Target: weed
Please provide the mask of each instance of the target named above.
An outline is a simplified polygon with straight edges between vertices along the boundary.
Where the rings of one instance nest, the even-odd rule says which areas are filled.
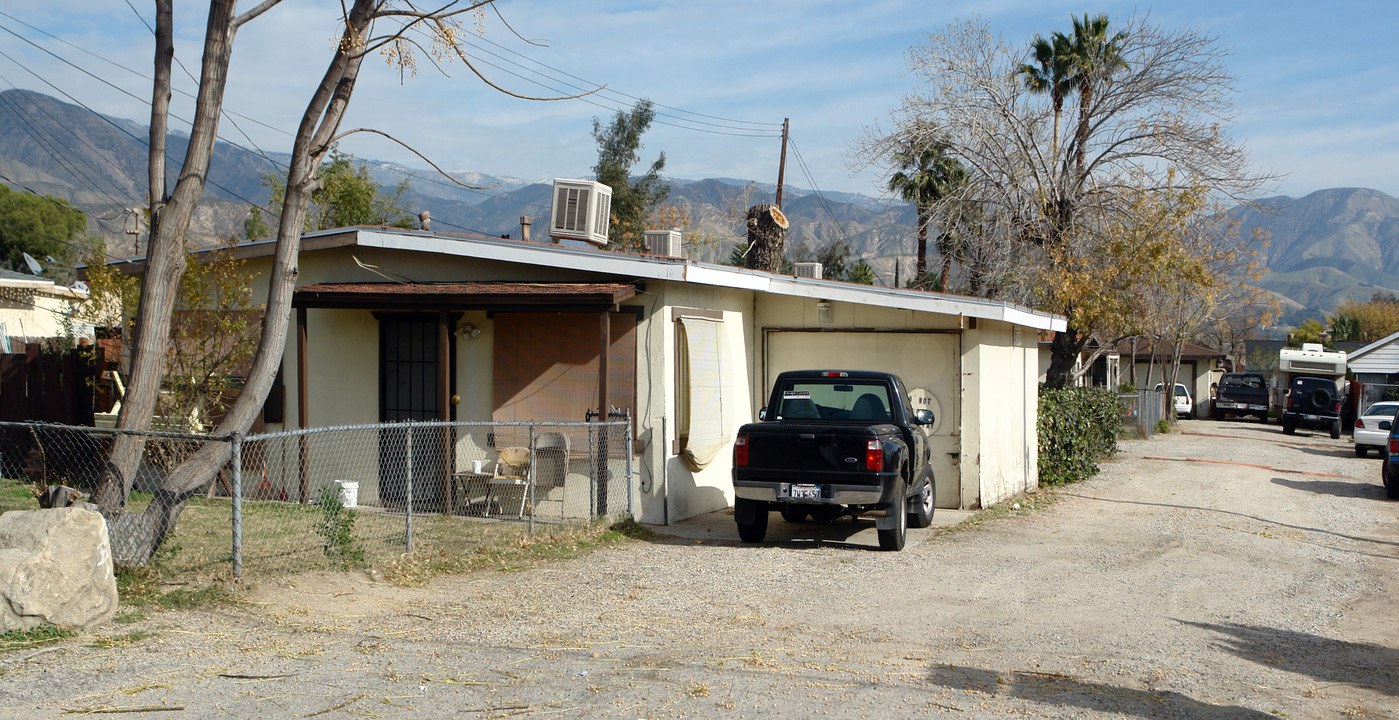
[[[115,617],[113,621],[118,624],[128,624],[138,622],[145,620],[148,616],[146,612],[139,610],[136,610],[121,614]]]
[[[1171,432],[1171,426],[1168,420],[1162,419],[1157,421],[1156,426],[1156,433],[1161,434],[1165,434]]]
[[[127,647],[138,641],[153,635],[153,633],[142,631],[135,631],[121,635],[109,637],[101,636],[97,638],[91,643],[91,647],[98,649],[110,649],[120,647]]]
[[[322,515],[315,524],[315,532],[323,538],[323,550],[326,556],[339,563],[343,570],[364,564],[365,556],[364,549],[353,536],[353,529],[357,515],[354,510],[346,508],[336,487],[328,486],[322,488],[319,500]]]
[[[4,652],[34,648],[76,636],[76,632],[70,629],[49,624],[44,624],[28,630],[13,629],[0,634],[0,652]]]

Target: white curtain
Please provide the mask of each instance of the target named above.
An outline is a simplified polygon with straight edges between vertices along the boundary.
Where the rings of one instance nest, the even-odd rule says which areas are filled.
[[[681,456],[692,470],[699,471],[709,464],[729,440],[723,404],[726,386],[723,364],[723,321],[700,318],[680,317],[678,330],[681,348],[679,354],[680,377],[677,392],[680,414]]]

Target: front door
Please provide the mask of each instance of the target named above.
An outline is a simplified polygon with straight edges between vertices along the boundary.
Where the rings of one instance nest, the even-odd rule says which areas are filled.
[[[380,421],[386,423],[423,422],[441,420],[441,399],[439,346],[439,318],[435,315],[385,315],[380,317],[379,335],[380,365],[379,379]],[[406,426],[381,431],[379,443],[380,499],[387,506],[403,506],[407,501],[410,485],[414,507],[422,509],[441,509],[445,479],[451,471],[449,464],[450,431],[439,428],[414,428]]]

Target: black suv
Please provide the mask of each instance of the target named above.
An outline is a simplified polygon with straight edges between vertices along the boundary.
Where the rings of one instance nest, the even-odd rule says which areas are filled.
[[[1299,426],[1328,428],[1332,439],[1339,439],[1341,432],[1340,410],[1345,400],[1344,392],[1338,389],[1336,379],[1305,376],[1296,376],[1289,381],[1288,393],[1281,417],[1283,432],[1292,435]]]

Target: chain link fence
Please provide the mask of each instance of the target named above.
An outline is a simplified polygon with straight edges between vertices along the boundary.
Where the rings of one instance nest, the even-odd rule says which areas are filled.
[[[0,423],[0,470],[5,478],[27,480],[40,488],[66,486],[91,494],[112,467],[107,459],[114,439],[120,434],[139,435],[144,444],[122,515],[138,517],[154,504],[184,502],[177,524],[152,560],[171,573],[266,575],[379,564],[412,553],[460,554],[472,552],[490,536],[632,515],[633,439],[630,419],[591,423],[416,422],[320,428],[247,436],[206,436],[27,423]],[[222,445],[228,458],[214,478],[193,492],[173,497],[166,484],[178,464],[212,443]],[[145,541],[139,534],[128,537],[110,517],[114,556],[122,557],[132,550],[120,543]]]
[[[1116,396],[1123,407],[1123,434],[1140,438],[1149,438],[1155,433],[1159,421],[1163,419],[1163,391],[1143,390],[1136,393],[1120,393]]]

